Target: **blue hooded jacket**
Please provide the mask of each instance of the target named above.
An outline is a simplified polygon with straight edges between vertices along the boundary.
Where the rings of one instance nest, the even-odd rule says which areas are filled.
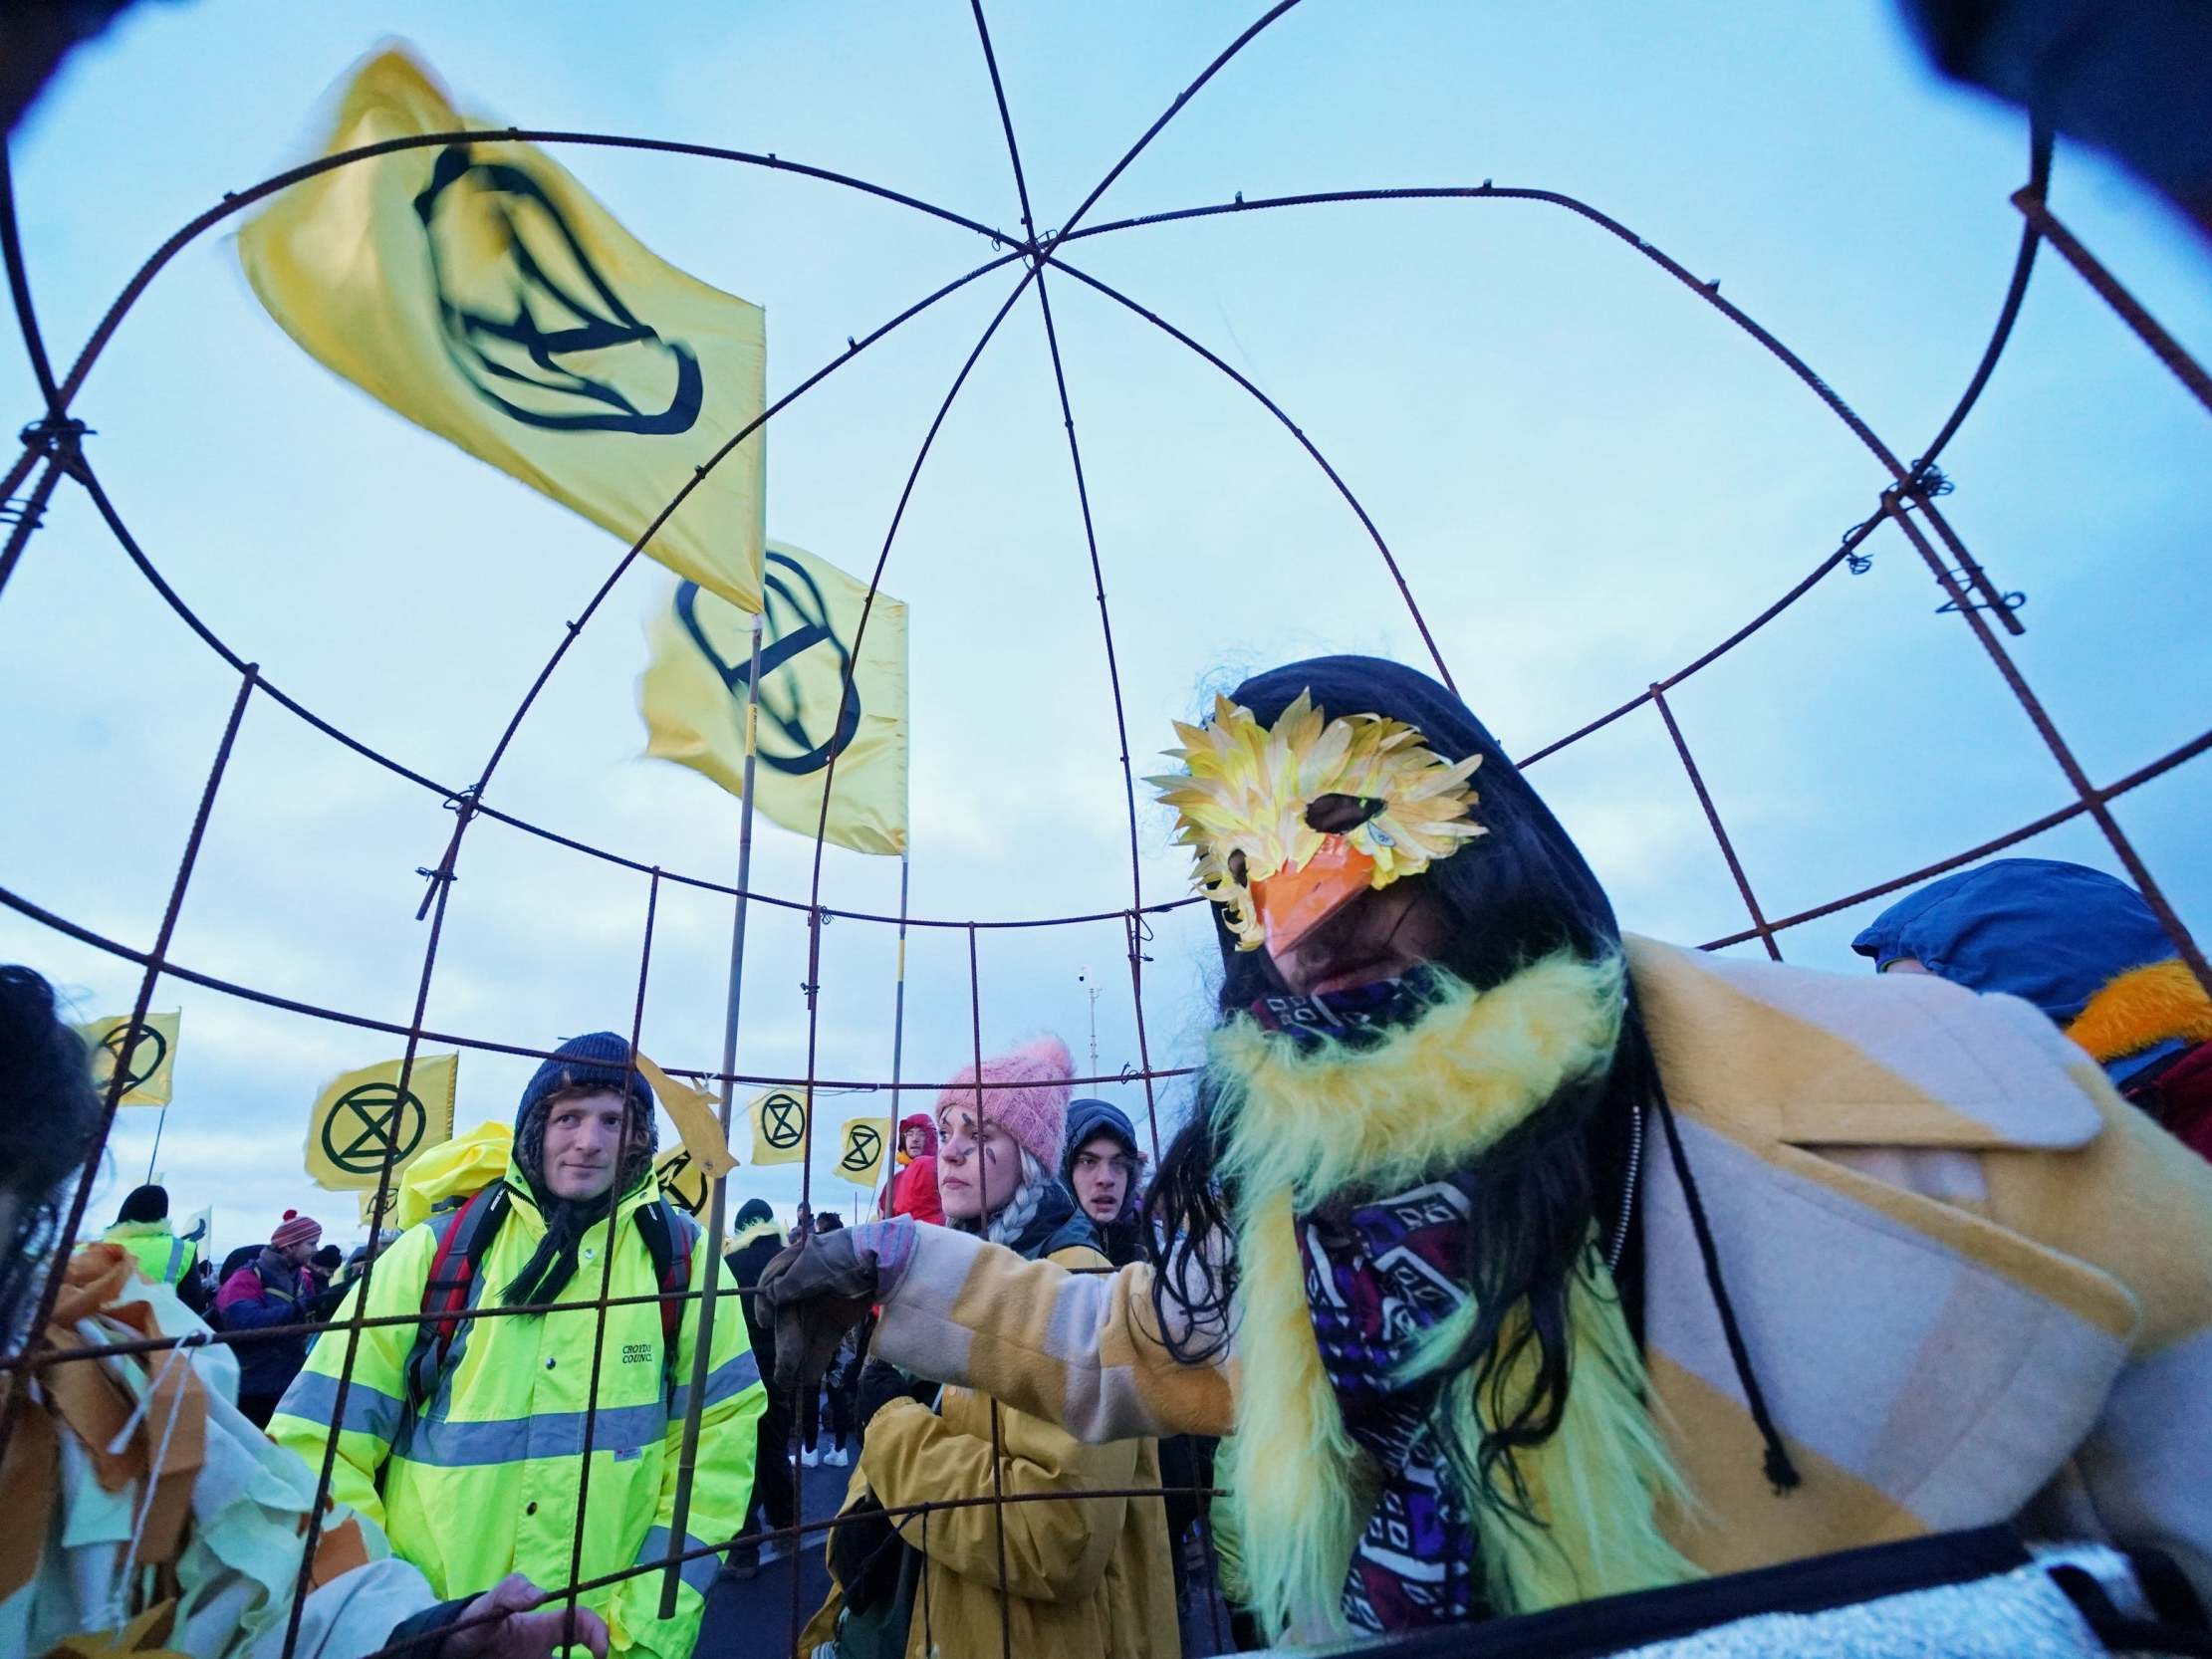
[[[2176,956],[2174,944],[2139,893],[2115,877],[2076,863],[2036,858],[2000,859],[1939,879],[1895,902],[1852,940],[1852,948],[1882,967],[1899,958],[1916,958],[1930,973],[1980,992],[2011,993],[2032,1003],[2063,1028],[2072,1023],[2100,989],[2125,972]],[[2188,1045],[2175,1039],[2108,1062],[2105,1068],[2115,1084]]]

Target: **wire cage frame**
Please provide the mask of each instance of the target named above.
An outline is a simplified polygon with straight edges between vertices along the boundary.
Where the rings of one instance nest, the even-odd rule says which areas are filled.
[[[152,936],[139,944],[108,936],[0,883],[0,903],[34,923],[141,969],[130,1020],[142,1024],[163,977],[298,1016],[402,1039],[401,1093],[423,1043],[539,1060],[551,1051],[492,1035],[432,1030],[424,1021],[458,865],[473,822],[488,819],[641,878],[641,920],[630,1041],[642,1027],[663,883],[800,913],[808,929],[806,1072],[766,1076],[725,1066],[668,1067],[703,1084],[935,1090],[939,1083],[817,1075],[821,932],[831,920],[965,935],[974,1062],[982,1066],[979,933],[1120,922],[1125,944],[1139,1066],[1073,1084],[1141,1083],[1155,1155],[1159,1144],[1157,1087],[1190,1069],[1152,1065],[1144,1011],[1143,965],[1151,918],[1204,900],[1144,901],[1135,794],[1113,626],[1082,447],[1051,299],[1051,277],[1066,278],[1117,305],[1224,375],[1283,427],[1343,500],[1391,578],[1440,679],[1453,677],[1384,535],[1348,482],[1290,412],[1204,343],[1070,259],[1069,249],[1087,240],[1200,219],[1351,203],[1532,204],[1573,214],[1724,317],[1819,400],[1879,468],[1869,513],[1775,600],[1672,673],[1520,759],[1527,768],[1649,706],[1666,734],[1740,897],[1748,925],[1704,943],[1709,951],[1756,941],[1778,962],[1789,930],[1985,858],[2085,816],[2093,823],[2199,982],[2212,993],[2212,968],[2111,810],[2111,802],[2212,750],[2211,729],[2108,783],[2092,782],[2004,641],[2023,632],[2018,603],[1968,548],[1936,503],[1950,489],[1937,461],[1973,411],[2009,343],[2040,252],[2048,244],[2212,415],[2212,377],[2051,211],[2047,197],[2054,145],[2047,129],[2030,130],[2028,181],[2010,199],[2023,218],[2018,254],[1983,356],[1941,427],[1908,463],[1782,340],[1684,265],[1588,201],[1544,188],[1494,184],[1333,190],[1216,202],[1093,223],[1088,217],[1111,185],[1223,69],[1299,2],[1279,0],[1230,41],[1145,128],[1055,229],[1039,230],[982,0],[970,0],[976,39],[989,76],[1020,215],[1020,234],[864,178],[765,152],[608,133],[511,127],[406,136],[324,156],[224,196],[161,242],[118,294],[66,372],[57,375],[36,316],[5,153],[0,151],[0,246],[19,332],[41,401],[0,484],[0,597],[64,481],[80,490],[135,569],[182,624],[237,675],[236,689]],[[78,408],[89,377],[133,307],[178,254],[224,220],[304,179],[409,148],[502,140],[679,154],[783,172],[880,199],[986,239],[991,256],[908,305],[801,378],[699,464],[620,556],[558,639],[470,782],[436,779],[355,736],[286,692],[202,620],[162,575],[101,483]],[[642,861],[507,812],[487,797],[501,762],[553,673],[648,542],[706,476],[758,428],[895,332],[969,285],[1011,270],[1019,274],[946,388],[908,469],[871,571],[859,633],[847,657],[846,688],[909,501],[941,428],[970,374],[1015,307],[1032,293],[1041,315],[1097,601],[1127,818],[1128,903],[1082,914],[1004,918],[894,916],[822,903],[823,853],[834,750],[805,898],[756,890]],[[1769,915],[1746,872],[1668,694],[1774,621],[1840,569],[1863,571],[1866,543],[1891,526],[1910,546],[2012,696],[2067,787],[2060,806],[1999,835],[1790,915]],[[454,819],[415,915],[427,924],[410,1019],[404,1023],[283,996],[172,960],[169,947],[236,738],[249,709],[264,701],[444,804]],[[576,1532],[567,1583],[549,1587],[574,1617],[583,1595],[637,1575],[708,1568],[734,1543],[818,1539],[842,1523],[831,1518],[701,1542],[675,1529],[666,1556],[587,1580],[580,1575],[608,1310],[664,1298],[612,1296],[613,1251],[607,1252],[594,1298],[454,1310],[457,1319],[596,1309],[600,1337],[583,1429]],[[22,1348],[0,1359],[12,1381],[0,1419],[0,1446],[12,1436],[28,1393],[23,1374],[86,1359],[159,1353],[184,1339],[159,1336],[57,1351],[41,1348],[127,1078],[118,1066],[105,1091],[96,1150],[77,1179]],[[348,1343],[331,1417],[342,1421],[362,1331],[420,1317],[362,1313],[383,1239],[373,1228],[352,1315],[210,1337],[233,1347],[323,1333]],[[1103,1497],[1161,1498],[1181,1487],[1008,1495],[996,1481],[989,1497],[938,1500],[889,1512],[919,1519],[925,1547],[930,1514],[988,1505],[998,1518],[1002,1651],[1012,1658],[1004,1569],[1006,1505]],[[322,1461],[283,1651],[291,1659],[336,1458],[335,1433]],[[701,1314],[754,1292],[716,1283],[719,1248],[710,1249]],[[386,1209],[398,1147],[389,1134],[373,1213]],[[793,1572],[790,1639],[796,1653],[805,1611]],[[811,1204],[813,1116],[809,1113],[801,1198]],[[377,1656],[417,1650],[451,1630],[382,1648]],[[995,1478],[1000,1408],[992,1404]]]

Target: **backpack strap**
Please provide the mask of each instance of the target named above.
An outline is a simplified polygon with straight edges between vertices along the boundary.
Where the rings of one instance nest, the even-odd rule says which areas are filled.
[[[459,1208],[431,1220],[437,1243],[422,1290],[420,1325],[406,1365],[409,1400],[416,1411],[425,1407],[433,1397],[460,1323],[459,1312],[467,1306],[478,1266],[505,1218],[510,1203],[504,1182],[495,1182],[470,1196]]]
[[[688,1290],[699,1231],[695,1222],[679,1213],[663,1198],[639,1207],[635,1213],[638,1230],[647,1248],[662,1295],[659,1304],[665,1365],[670,1391],[674,1386],[674,1368],[684,1303],[683,1296]]]

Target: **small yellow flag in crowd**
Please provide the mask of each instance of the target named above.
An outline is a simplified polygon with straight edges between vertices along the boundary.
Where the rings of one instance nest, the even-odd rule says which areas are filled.
[[[751,1101],[747,1109],[751,1119],[753,1152],[751,1161],[755,1166],[804,1162],[811,1103],[808,1089],[779,1087],[763,1091]]]
[[[847,1119],[840,1136],[839,1157],[833,1173],[859,1187],[872,1189],[882,1165],[885,1149],[890,1137],[889,1119],[880,1117]]]
[[[458,1055],[417,1055],[404,1091],[400,1086],[401,1062],[393,1061],[344,1073],[327,1084],[312,1106],[306,1142],[305,1169],[321,1187],[332,1190],[375,1189],[388,1159],[395,1175],[423,1150],[452,1139]]]
[[[118,1104],[125,1106],[165,1106],[171,1099],[173,1067],[180,1027],[180,1011],[163,1014],[149,1013],[133,1038],[129,1014],[83,1023],[76,1028],[93,1050],[94,1082],[103,1092],[111,1084],[119,1059],[124,1065],[124,1087]]]
[[[686,1146],[678,1145],[662,1154],[655,1164],[655,1175],[664,1194],[670,1203],[687,1214],[697,1216],[705,1213],[711,1194],[712,1182]]]
[[[400,414],[581,513],[626,543],[643,533],[705,461],[765,408],[765,330],[761,308],[697,281],[644,248],[561,167],[526,142],[483,140],[409,147],[337,167],[289,187],[243,229],[237,243],[246,275],[270,315],[312,356]],[[765,427],[704,476],[643,551],[732,603],[758,608],[764,522]],[[326,154],[395,138],[494,126],[458,114],[421,66],[396,48],[365,63],[348,88]]]
[[[904,603],[878,592],[860,633],[867,585],[801,549],[770,542],[764,576],[767,596],[757,731],[756,807],[774,823],[812,838],[820,826],[829,841],[863,853],[896,855],[907,848],[907,615]],[[638,687],[639,710],[648,728],[647,755],[689,765],[734,795],[742,792],[752,613],[681,582],[648,621],[649,661]],[[821,816],[826,783],[832,790],[827,821]],[[849,665],[853,676],[851,697],[843,695]]]
[[[373,1187],[358,1191],[359,1224],[366,1229],[380,1229],[394,1225],[400,1197],[396,1180],[383,1194],[383,1203],[380,1210],[377,1205],[378,1193]]]

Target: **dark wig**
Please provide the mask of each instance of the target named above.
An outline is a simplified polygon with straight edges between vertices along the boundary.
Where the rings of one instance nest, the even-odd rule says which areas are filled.
[[[0,1244],[0,1347],[13,1347],[36,1300],[31,1293],[60,1239],[63,1184],[95,1154],[104,1101],[93,1080],[89,1048],[74,1029],[58,1017],[54,989],[28,966],[0,965],[0,1178],[14,1202],[14,1226]]]
[[[1547,1441],[1560,1424],[1570,1381],[1569,1290],[1587,1263],[1593,1232],[1609,1233],[1622,1209],[1631,1126],[1640,1107],[1657,1099],[1658,1077],[1632,998],[1613,1064],[1605,1075],[1567,1087],[1482,1159],[1462,1265],[1478,1312],[1473,1327],[1439,1374],[1467,1378],[1483,1402],[1481,1446],[1458,1445],[1448,1410],[1431,1413],[1444,1453],[1491,1497],[1526,1513],[1527,1495],[1512,1453]],[[1412,724],[1435,754],[1452,761],[1480,752],[1475,815],[1488,832],[1418,876],[1451,917],[1451,936],[1439,963],[1479,991],[1500,984],[1528,964],[1563,950],[1593,962],[1619,951],[1619,932],[1606,896],[1573,841],[1480,722],[1444,687],[1403,665],[1366,657],[1326,657],[1269,670],[1240,685],[1230,698],[1270,726],[1303,691],[1329,716],[1377,713]],[[1237,1274],[1233,1245],[1238,1193],[1217,1174],[1223,1146],[1211,1090],[1201,1081],[1190,1117],[1167,1149],[1145,1203],[1145,1234],[1161,1257],[1153,1283],[1154,1309],[1171,1350],[1186,1362],[1209,1358],[1226,1340]],[[1212,906],[1224,968],[1218,1003],[1223,1024],[1284,985],[1265,951],[1242,952]],[[1538,1359],[1525,1392],[1509,1388],[1520,1358],[1533,1343]]]

